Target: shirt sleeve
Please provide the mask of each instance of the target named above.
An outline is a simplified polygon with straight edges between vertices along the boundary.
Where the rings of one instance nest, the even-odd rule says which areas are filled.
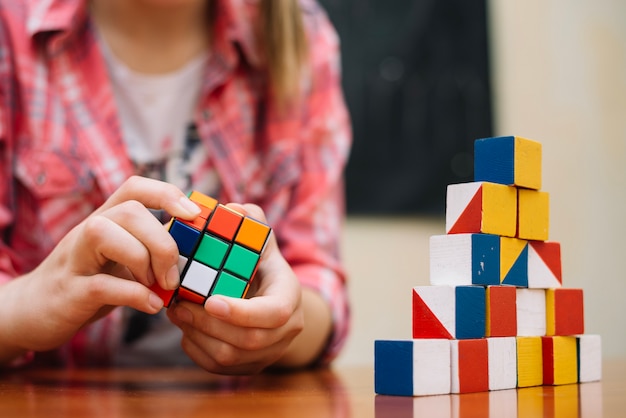
[[[340,80],[340,67],[339,42],[335,32],[323,11],[319,9],[308,16],[305,9],[305,23],[310,41],[309,61],[310,67],[309,84],[304,105],[301,145],[299,155],[299,177],[292,191],[289,209],[280,223],[278,240],[282,252],[303,285],[316,291],[326,300],[332,310],[333,330],[324,352],[319,360],[323,365],[335,358],[344,344],[349,330],[350,312],[346,284],[346,273],[342,264],[340,254],[341,235],[345,214],[343,174],[351,142],[351,131],[349,117],[344,100]]]

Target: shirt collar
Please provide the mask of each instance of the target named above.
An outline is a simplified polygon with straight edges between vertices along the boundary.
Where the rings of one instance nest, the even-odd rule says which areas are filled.
[[[216,21],[214,45],[216,52],[221,53],[231,66],[236,64],[237,56],[235,45],[238,45],[247,62],[251,65],[257,67],[261,66],[261,56],[258,50],[255,29],[259,16],[259,0],[211,0],[216,2]],[[63,32],[68,35],[78,28],[88,18],[87,0],[27,0],[28,13],[27,18],[27,28],[29,35],[33,37],[40,33],[49,32]]]

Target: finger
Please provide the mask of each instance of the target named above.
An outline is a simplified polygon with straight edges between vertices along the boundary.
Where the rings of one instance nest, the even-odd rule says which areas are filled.
[[[76,260],[76,266],[75,273],[81,275],[90,275],[101,270],[110,261],[126,267],[137,281],[149,286],[155,282],[150,266],[150,256],[146,247],[124,228],[105,216],[96,216],[90,218],[83,223],[81,236],[75,245],[74,256]]]
[[[188,303],[179,303],[169,309],[167,313],[172,322],[184,330],[191,336],[198,334],[198,338],[201,336],[207,336],[227,343],[238,348],[250,351],[254,351],[264,349],[277,343],[289,336],[292,327],[288,325],[284,327],[270,328],[250,328],[238,326],[210,316],[203,310],[201,306]]]
[[[184,351],[199,365],[209,371],[216,373],[239,374],[248,374],[260,372],[264,368],[273,363],[281,357],[288,347],[290,340],[282,340],[274,344],[260,348],[250,349],[239,347],[228,342],[199,332],[188,325],[181,326],[183,333],[183,338],[181,342]]]
[[[85,277],[84,280],[78,280],[71,290],[73,293],[73,300],[86,301],[91,304],[94,311],[103,306],[109,305],[114,306],[128,306],[140,311],[150,314],[156,314],[163,306],[163,301],[156,294],[140,283],[121,279],[104,274],[97,274],[97,275]]]
[[[140,243],[145,247],[149,257],[148,259],[151,271],[161,287],[165,289],[175,289],[179,284],[180,279],[177,266],[179,253],[175,240],[160,223],[142,204],[136,201],[126,201],[110,209],[102,214],[126,230]]]
[[[200,214],[200,208],[194,203],[179,189],[173,185],[160,181],[138,176],[133,176],[124,182],[120,187],[105,203],[97,212],[101,212],[121,203],[128,200],[134,200],[138,201],[148,208],[160,210],[164,210],[173,216],[191,220]]]

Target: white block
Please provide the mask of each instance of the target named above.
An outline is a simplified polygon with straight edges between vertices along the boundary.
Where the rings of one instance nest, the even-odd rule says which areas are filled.
[[[450,344],[448,340],[413,340],[413,387],[414,395],[446,394],[450,392],[450,380],[451,376],[450,369]]]
[[[546,336],[546,293],[544,289],[530,289],[520,288],[516,290],[517,326],[517,336]]]
[[[600,381],[602,374],[602,354],[601,339],[600,335],[585,334],[577,336],[578,342],[579,370],[579,382],[585,382]]]
[[[489,361],[489,390],[512,389],[517,387],[517,366],[516,343],[516,337],[493,337],[487,338]]]

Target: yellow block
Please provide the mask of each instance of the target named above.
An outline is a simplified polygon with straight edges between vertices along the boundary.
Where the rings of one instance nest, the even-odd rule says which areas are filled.
[[[518,387],[525,387],[538,386],[543,384],[543,375],[542,346],[541,337],[516,337],[517,347],[517,359]]]
[[[554,385],[561,385],[573,383],[576,383],[578,379],[577,354],[577,346],[576,337],[556,336],[553,339],[553,355],[554,377]]]
[[[537,190],[541,188],[542,180],[542,146],[539,142],[516,136],[514,149],[514,184]]]
[[[535,190],[523,189],[518,189],[518,226],[517,237],[524,239],[530,240],[547,241],[549,234],[549,193]]]
[[[482,226],[481,230],[483,233],[507,236],[512,237],[516,236],[517,218],[517,189],[513,186],[509,186],[487,182],[483,182],[482,187]]]

